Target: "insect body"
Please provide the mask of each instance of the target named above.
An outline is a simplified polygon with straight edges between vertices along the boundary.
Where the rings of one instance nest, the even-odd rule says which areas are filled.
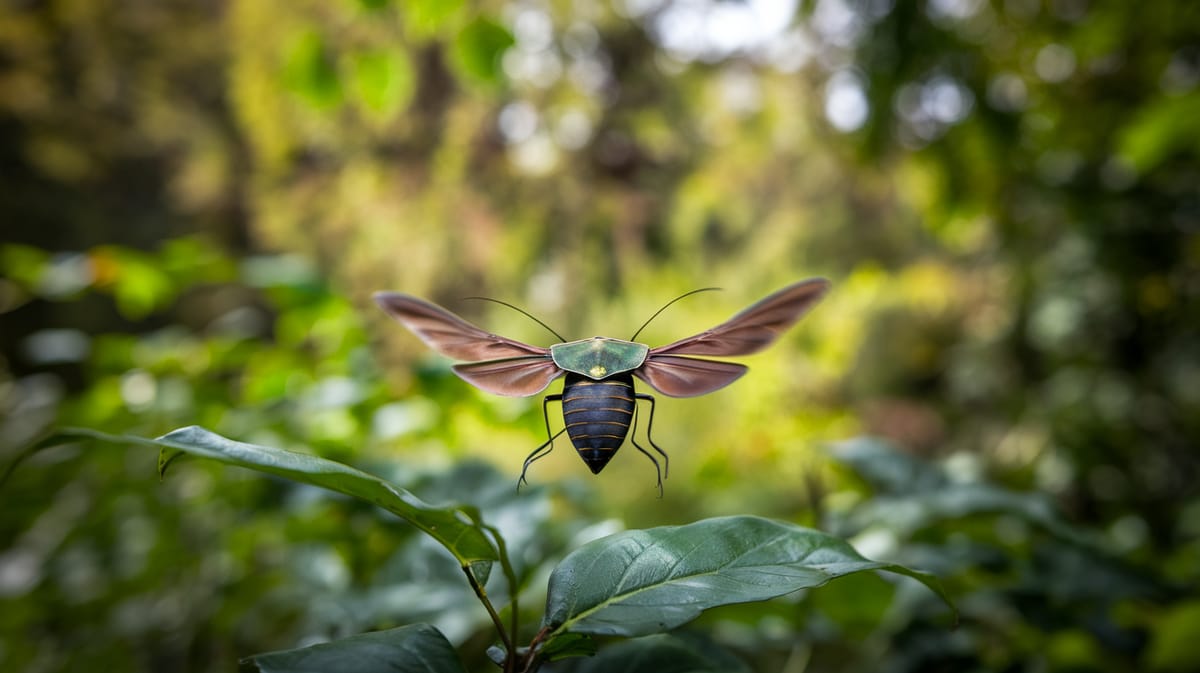
[[[733,382],[748,370],[744,365],[695,357],[748,355],[766,348],[818,301],[830,286],[825,279],[808,279],[783,288],[717,326],[693,336],[659,347],[600,336],[543,347],[533,346],[487,332],[436,305],[402,293],[381,292],[374,295],[377,303],[438,353],[467,362],[453,367],[455,374],[482,390],[505,396],[530,396],[541,392],[556,378],[565,375],[563,393],[545,396],[543,404],[548,440],[527,456],[521,476],[522,483],[529,465],[553,449],[553,440],[565,431],[592,473],[599,473],[623,444],[636,418],[638,400],[650,403],[646,440],[669,468],[668,455],[651,440],[655,398],[635,391],[633,379],[638,378],[660,393],[673,397],[691,397],[710,393]],[[565,429],[551,435],[546,405],[556,401],[562,404]],[[659,468],[658,461],[634,439],[632,443]],[[660,491],[665,470],[659,470],[658,484]]]
[[[593,473],[599,473],[622,445],[630,428],[635,410],[636,402],[632,374],[618,374],[599,381],[571,372],[566,375],[561,401],[566,432],[581,457]]]

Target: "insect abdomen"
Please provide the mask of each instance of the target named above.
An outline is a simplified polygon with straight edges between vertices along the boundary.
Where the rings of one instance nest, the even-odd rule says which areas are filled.
[[[631,374],[621,374],[599,381],[592,380],[578,374],[568,373],[565,380],[562,400],[565,428],[576,450],[593,473],[599,473],[605,466],[624,442],[631,424],[635,405],[633,382]]]

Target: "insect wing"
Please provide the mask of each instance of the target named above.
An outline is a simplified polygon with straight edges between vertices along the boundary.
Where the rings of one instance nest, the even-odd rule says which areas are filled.
[[[455,365],[452,369],[459,377],[484,391],[503,396],[517,397],[534,395],[542,391],[563,372],[548,356],[527,356],[467,364]]]
[[[782,289],[749,307],[725,322],[702,333],[651,350],[647,361],[662,361],[655,356],[669,355],[700,355],[733,356],[752,354],[765,348],[772,343],[814,306],[829,288],[829,282],[819,278],[802,281]]]
[[[746,366],[739,364],[676,356],[650,355],[642,367],[632,373],[661,393],[674,397],[691,397],[707,394],[730,384],[748,371]]]
[[[402,293],[380,292],[373,295],[377,304],[393,317],[403,324],[433,350],[441,354],[458,360],[477,361],[524,357],[533,355],[549,358],[549,349],[529,345],[484,331],[450,312],[429,302]]]

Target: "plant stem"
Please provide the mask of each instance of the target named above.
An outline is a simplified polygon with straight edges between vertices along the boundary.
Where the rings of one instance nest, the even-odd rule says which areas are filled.
[[[541,666],[541,661],[538,655],[538,648],[541,643],[550,630],[548,626],[541,629],[530,644],[529,650],[523,663],[523,667],[521,673],[535,673]]]
[[[512,641],[506,631],[503,623],[487,595],[486,590],[478,581],[469,564],[461,567],[467,577],[468,581],[476,595],[484,606],[494,624],[506,651],[505,673],[514,673],[515,653]]]
[[[492,537],[498,552],[499,561],[509,586],[511,618],[510,637],[514,643],[519,637],[519,606],[518,599],[520,588],[508,555],[505,541],[495,527],[481,523],[480,524]]]

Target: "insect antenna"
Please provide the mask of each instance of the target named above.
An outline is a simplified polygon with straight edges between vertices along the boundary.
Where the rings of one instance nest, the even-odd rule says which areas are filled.
[[[528,312],[514,305],[500,300],[487,297],[477,296],[471,296],[463,298],[469,300],[481,300],[496,303],[505,306],[522,314],[529,318],[550,332],[562,342],[568,341],[539,319]]]
[[[673,299],[663,306],[648,319],[647,319],[628,341],[634,341],[643,329],[655,318],[670,306],[680,300],[691,295],[707,291],[716,291],[722,289],[715,287],[707,287],[690,291],[679,296]]]

